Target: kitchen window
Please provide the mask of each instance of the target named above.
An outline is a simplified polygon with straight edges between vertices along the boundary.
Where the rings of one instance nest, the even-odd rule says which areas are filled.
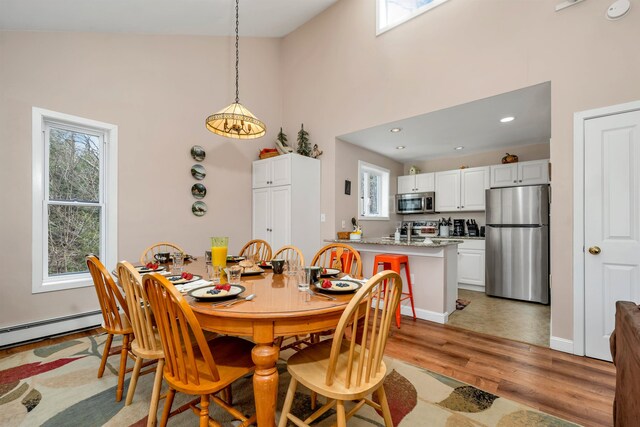
[[[389,219],[389,182],[390,172],[386,169],[360,160],[358,164],[359,174],[359,219],[369,220],[373,219],[378,220],[385,220]]]
[[[417,16],[434,8],[448,0],[377,0],[377,30],[376,34],[379,35]]]
[[[33,107],[33,157],[32,162],[33,210],[32,215],[33,243],[32,292],[38,293],[93,285],[85,260],[87,254],[96,254],[105,265],[114,267],[117,257],[117,126]]]

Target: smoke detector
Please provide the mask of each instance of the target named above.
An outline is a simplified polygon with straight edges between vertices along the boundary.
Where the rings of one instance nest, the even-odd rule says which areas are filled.
[[[606,14],[607,19],[611,20],[615,20],[619,19],[623,16],[629,11],[630,7],[630,0],[617,0],[608,7]]]

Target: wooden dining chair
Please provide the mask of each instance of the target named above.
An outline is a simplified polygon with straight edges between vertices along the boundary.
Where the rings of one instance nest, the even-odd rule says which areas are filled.
[[[179,252],[186,253],[183,248],[178,245],[174,243],[168,242],[159,242],[150,246],[143,251],[141,255],[139,260],[141,265],[145,265],[150,262],[157,262],[154,257],[157,253],[167,253]]]
[[[341,243],[331,243],[320,249],[312,259],[311,266],[320,266],[326,268],[335,268],[355,278],[362,278],[362,261],[359,252],[349,245]]]
[[[285,427],[289,419],[299,426],[307,426],[331,408],[336,407],[338,427],[345,427],[347,422],[365,403],[382,413],[385,426],[392,427],[392,420],[383,385],[386,369],[383,357],[389,332],[402,291],[402,281],[398,274],[389,269],[376,275],[367,281],[349,302],[337,326],[333,340],[322,341],[292,355],[287,362],[287,370],[292,375],[279,422],[279,427]],[[319,394],[327,397],[328,402],[303,421],[290,413],[298,383]],[[346,414],[344,402],[358,400],[357,404]],[[374,393],[378,396],[379,404],[366,397]],[[344,333],[348,331],[354,331],[348,338]]]
[[[192,408],[200,417],[199,426],[220,425],[209,418],[209,404],[212,400],[241,422],[240,426],[246,426],[255,422],[255,415],[248,418],[222,399],[214,394],[228,389],[233,382],[255,370],[251,355],[253,343],[236,337],[222,336],[208,342],[190,306],[178,290],[163,276],[155,272],[143,276],[143,286],[149,300],[160,335],[165,355],[164,379],[170,385],[162,415],[161,426],[166,425],[176,391],[192,395],[200,396],[200,409]]]
[[[138,379],[144,360],[157,360],[157,365],[155,371],[155,376],[147,422],[147,426],[155,426],[162,382],[164,363],[164,354],[159,334],[154,325],[153,314],[149,305],[147,296],[141,284],[142,280],[140,275],[133,265],[126,261],[120,261],[117,266],[117,272],[119,281],[125,292],[125,297],[129,314],[129,319],[133,329],[134,339],[131,345],[131,350],[137,356],[124,405],[130,405],[133,399]]]
[[[93,280],[103,318],[102,326],[108,334],[103,353],[98,373],[98,378],[102,377],[106,366],[107,358],[114,354],[120,353],[120,363],[118,373],[118,382],[116,392],[116,401],[121,401],[122,397],[128,354],[135,358],[130,352],[130,341],[133,331],[128,318],[128,308],[125,300],[107,269],[95,255],[88,255],[86,259],[87,265]],[[123,341],[120,349],[111,347],[114,335],[121,335]],[[119,311],[120,307],[125,315]]]
[[[272,260],[272,249],[268,242],[259,239],[255,239],[246,243],[239,252],[239,256],[244,256],[248,257],[253,256],[257,258],[253,261]]]
[[[283,259],[288,262],[297,264],[300,268],[304,266],[304,257],[301,250],[295,246],[290,245],[286,245],[277,250],[271,259]]]

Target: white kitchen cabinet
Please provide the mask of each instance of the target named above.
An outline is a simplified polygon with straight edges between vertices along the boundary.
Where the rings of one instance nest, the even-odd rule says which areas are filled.
[[[423,173],[421,174],[407,175],[398,177],[398,186],[397,193],[400,194],[415,193],[430,192],[435,190],[435,173]]]
[[[435,172],[435,211],[440,212],[463,211],[481,211],[485,210],[485,191],[489,186],[489,179],[490,171],[489,167],[479,167],[439,172]]]
[[[293,159],[292,155],[281,155],[261,160],[253,161],[252,188],[261,188],[273,186],[286,185],[291,184],[291,172]]]
[[[259,187],[254,187],[252,198],[252,238],[266,240],[274,251],[285,245],[294,245],[301,249],[305,257],[312,257],[322,244],[320,236],[320,161],[296,154],[288,154],[253,162],[254,185],[258,182]],[[288,184],[280,185],[273,184],[283,180],[286,174]],[[256,173],[260,175],[259,180],[255,178]],[[287,169],[285,173],[281,173],[283,169]],[[272,169],[269,173],[264,170]],[[270,178],[265,177],[270,174]]]
[[[464,240],[458,247],[458,288],[484,292],[485,286],[485,240]]]
[[[549,160],[544,160],[540,160],[497,165],[491,166],[491,188],[526,185],[549,184]]]

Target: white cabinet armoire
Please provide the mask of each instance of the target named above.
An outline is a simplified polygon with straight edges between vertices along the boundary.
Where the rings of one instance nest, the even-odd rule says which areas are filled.
[[[294,245],[301,249],[306,259],[310,259],[321,246],[320,229],[320,161],[318,160],[292,153],[253,162],[252,189],[252,239],[262,239],[270,244],[274,252],[285,245]]]

